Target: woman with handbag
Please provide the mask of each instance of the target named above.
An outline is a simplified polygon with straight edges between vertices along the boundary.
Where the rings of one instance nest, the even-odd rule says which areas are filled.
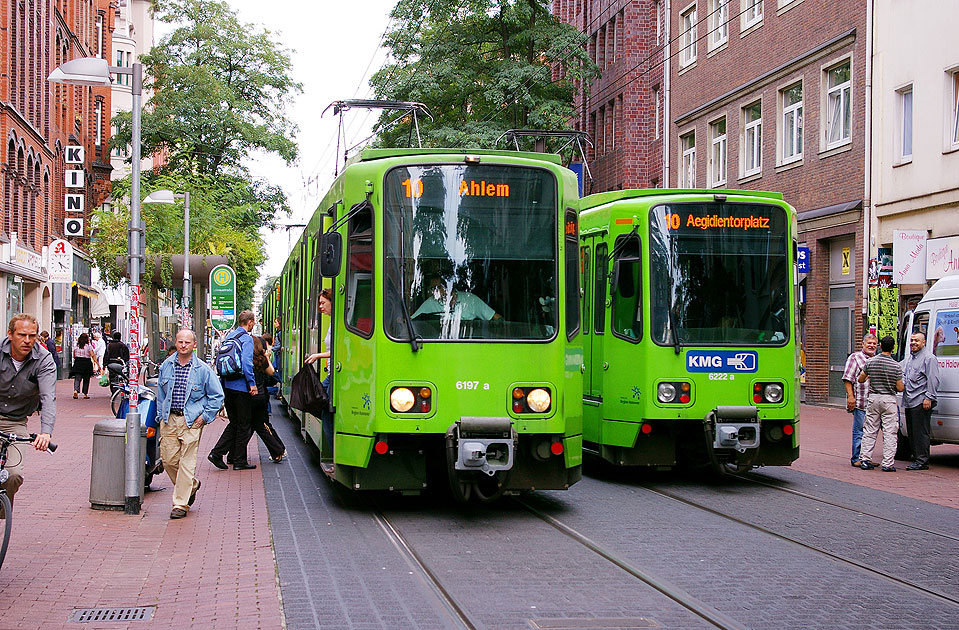
[[[270,454],[270,459],[275,463],[279,463],[288,455],[283,443],[270,422],[269,415],[269,401],[267,388],[274,380],[275,370],[269,359],[269,346],[260,336],[253,336],[254,345],[253,362],[254,377],[256,382],[257,394],[251,397],[252,404],[251,415],[251,428],[260,437]]]
[[[327,351],[311,354],[305,360],[305,364],[311,364],[323,358],[327,359],[327,371],[332,360],[332,348],[331,343],[332,321],[323,340]],[[321,419],[324,436],[332,453],[334,440],[333,415],[327,410],[321,414]],[[319,301],[319,309],[322,314],[330,317],[332,313],[332,293],[330,289],[323,289],[320,294]],[[322,382],[323,389],[329,394],[331,382],[331,376],[329,372]]]
[[[99,370],[94,346],[90,341],[89,337],[85,332],[79,336],[76,344],[73,349],[73,361],[72,374],[74,378],[74,390],[73,398],[77,399],[82,389],[84,399],[90,399],[88,394],[90,378]]]

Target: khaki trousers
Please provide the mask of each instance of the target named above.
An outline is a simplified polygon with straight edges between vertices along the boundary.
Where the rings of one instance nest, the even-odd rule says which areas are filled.
[[[203,426],[196,428],[187,428],[185,417],[181,414],[170,413],[167,422],[160,422],[160,454],[165,470],[174,484],[173,497],[173,508],[189,510],[188,501],[197,483],[195,476],[198,448]]]
[[[4,468],[9,472],[9,479],[2,485],[11,501],[23,482],[23,460],[27,449],[34,449],[29,443],[10,444],[7,453],[7,463]],[[0,418],[0,432],[13,433],[25,437],[29,435],[26,419],[16,420],[5,418]]]
[[[886,467],[894,466],[897,447],[899,423],[898,418],[897,397],[893,395],[870,394],[869,401],[863,432],[860,454],[860,459],[864,461],[871,461],[878,433],[881,427],[883,434],[883,454],[881,466]]]

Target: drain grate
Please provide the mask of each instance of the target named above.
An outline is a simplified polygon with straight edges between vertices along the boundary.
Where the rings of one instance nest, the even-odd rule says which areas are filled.
[[[532,627],[536,629],[569,630],[602,629],[607,630],[618,629],[637,629],[656,628],[662,627],[651,618],[639,617],[637,618],[556,618],[550,619],[542,618],[529,620]]]
[[[147,607],[131,607],[111,608],[89,609],[75,609],[69,621],[81,623],[98,622],[119,622],[144,621],[152,619],[155,610],[155,606]]]

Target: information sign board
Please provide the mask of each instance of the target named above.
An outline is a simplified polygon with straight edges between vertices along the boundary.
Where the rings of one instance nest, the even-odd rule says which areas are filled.
[[[210,317],[213,328],[218,331],[227,331],[235,326],[236,316],[236,273],[229,265],[218,265],[211,270],[210,277]]]

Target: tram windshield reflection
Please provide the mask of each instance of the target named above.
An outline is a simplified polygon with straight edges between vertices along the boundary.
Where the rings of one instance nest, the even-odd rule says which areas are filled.
[[[662,345],[784,345],[788,338],[788,243],[785,211],[780,206],[756,204],[705,203],[659,205],[650,210],[651,333],[655,342]]]
[[[410,166],[393,169],[386,175],[384,233],[385,277],[384,314],[387,335],[398,341],[408,341],[411,326],[417,338],[428,340],[550,340],[557,330],[557,209],[555,177],[548,171],[532,168],[485,165],[457,164]]]

